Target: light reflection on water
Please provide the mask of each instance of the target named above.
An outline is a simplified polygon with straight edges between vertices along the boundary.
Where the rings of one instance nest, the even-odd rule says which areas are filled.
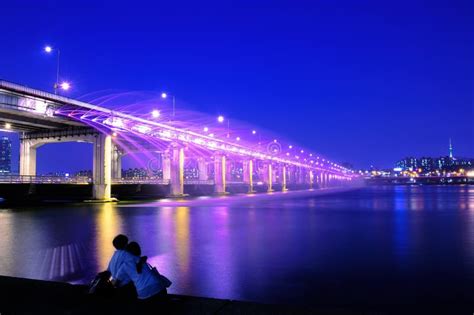
[[[272,302],[300,303],[336,299],[342,294],[348,299],[359,300],[369,295],[381,300],[421,294],[438,294],[446,298],[472,286],[474,271],[474,186],[402,186],[368,188],[356,191],[326,196],[273,199],[246,198],[246,203],[232,198],[219,198],[215,205],[213,199],[200,199],[196,205],[189,203],[176,204],[172,202],[131,205],[110,204],[11,209],[0,210],[0,273],[5,275],[86,283],[99,271],[105,268],[113,251],[111,241],[116,234],[123,233],[141,244],[143,254],[149,256],[149,261],[173,281],[172,292],[193,295]]]

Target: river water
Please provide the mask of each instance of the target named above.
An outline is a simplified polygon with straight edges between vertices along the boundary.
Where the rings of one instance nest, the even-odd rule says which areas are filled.
[[[366,303],[368,299],[382,303],[411,303],[420,299],[443,299],[450,302],[474,297],[474,186],[388,186],[384,187],[370,187],[327,195],[295,194],[249,197],[231,197],[215,199],[199,199],[194,202],[166,201],[159,202],[28,207],[9,207],[0,205],[0,274],[41,279],[86,283],[99,271],[105,269],[113,250],[111,242],[116,234],[123,233],[142,244],[142,251],[159,270],[173,281],[170,292],[191,295],[244,300],[297,304]]]

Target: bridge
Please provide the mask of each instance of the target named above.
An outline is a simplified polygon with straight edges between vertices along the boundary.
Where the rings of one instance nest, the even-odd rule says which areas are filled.
[[[109,200],[112,196],[112,186],[132,184],[161,185],[167,187],[167,194],[172,197],[185,196],[187,186],[211,186],[214,194],[226,194],[234,186],[244,187],[247,193],[264,190],[270,192],[276,189],[285,191],[289,188],[309,189],[348,184],[352,179],[351,171],[314,153],[294,152],[291,145],[279,143],[276,139],[265,145],[259,142],[237,138],[231,139],[227,129],[227,136],[220,136],[203,131],[201,125],[192,126],[180,124],[179,121],[162,121],[154,119],[148,119],[122,111],[103,107],[5,81],[0,81],[0,130],[20,132],[20,151],[19,176],[1,177],[0,182],[46,184],[50,183],[73,184],[87,184],[92,186],[92,199]],[[88,179],[74,179],[44,178],[36,175],[36,151],[40,146],[59,142],[87,142],[93,144],[93,164],[92,177]],[[130,179],[123,178],[121,173],[123,156],[138,152],[148,152],[151,159],[159,158],[160,176]],[[197,178],[185,178],[185,161],[192,161],[197,165],[198,173]]]

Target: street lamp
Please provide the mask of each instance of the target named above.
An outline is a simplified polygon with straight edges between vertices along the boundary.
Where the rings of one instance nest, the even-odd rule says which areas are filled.
[[[59,86],[61,89],[66,91],[70,89],[71,86],[70,83],[66,82],[61,82],[63,83],[59,84]],[[56,87],[57,89],[57,85],[56,83]]]
[[[152,116],[153,118],[157,118],[160,117],[160,111],[158,110],[153,110],[152,112]]]
[[[230,136],[230,121],[231,120],[227,119],[227,138],[231,137]],[[219,115],[217,119],[219,123],[223,123],[225,120],[224,116],[220,115]]]
[[[174,120],[175,116],[175,97],[174,95],[170,95],[168,94],[164,92],[161,95],[161,96],[163,99],[167,99],[170,96],[171,96],[172,100],[172,117]]]
[[[70,85],[66,82],[65,82],[60,85],[59,82],[60,61],[60,50],[58,49],[53,49],[51,46],[47,45],[46,47],[45,45],[44,51],[49,54],[53,53],[53,51],[56,51],[57,53],[57,62],[56,77],[56,81],[54,85],[54,93],[57,94],[57,90],[59,86],[60,87],[64,90],[68,90],[70,87]],[[65,83],[67,84],[65,85],[64,85]]]

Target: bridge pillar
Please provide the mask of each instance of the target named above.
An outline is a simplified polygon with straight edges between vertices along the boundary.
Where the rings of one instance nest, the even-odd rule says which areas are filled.
[[[170,150],[171,161],[170,174],[170,191],[171,197],[182,197],[184,194],[184,148],[178,144],[172,143]]]
[[[226,156],[223,154],[216,154],[214,158],[214,172],[215,192],[218,194],[226,194]]]
[[[120,179],[122,176],[122,157],[123,153],[117,145],[113,145],[112,156],[112,178],[116,179]]]
[[[31,140],[21,139],[20,142],[20,167],[19,165],[20,171],[20,175],[24,175],[35,176],[36,174],[36,151],[39,146],[35,142]]]
[[[94,141],[93,146],[94,144],[93,151],[94,155],[93,162],[93,199],[102,200],[106,200],[111,198],[111,181],[112,147],[112,140],[110,135],[102,134],[98,134]]]
[[[282,191],[287,191],[287,169],[286,165],[281,165],[280,170],[280,182],[282,187]]]
[[[206,181],[204,180],[208,180],[208,171],[207,162],[204,158],[200,158],[199,157],[198,162],[199,180]]]
[[[162,162],[162,177],[164,181],[169,181],[171,176],[171,154],[169,150],[164,151],[161,156]]]
[[[253,188],[253,160],[251,159],[247,159],[243,161],[243,182],[248,185],[248,193],[252,193],[255,192]]]
[[[263,178],[264,183],[267,184],[267,190],[268,192],[272,192],[273,190],[272,183],[273,185],[273,178],[272,166],[271,162],[266,162],[263,167],[264,171],[263,172],[264,177]]]
[[[313,170],[309,170],[309,183],[310,189],[313,189],[314,179],[314,175]]]
[[[299,174],[298,179],[298,183],[301,184],[305,184],[306,182],[306,172],[305,168],[301,167],[298,167],[298,172]]]

